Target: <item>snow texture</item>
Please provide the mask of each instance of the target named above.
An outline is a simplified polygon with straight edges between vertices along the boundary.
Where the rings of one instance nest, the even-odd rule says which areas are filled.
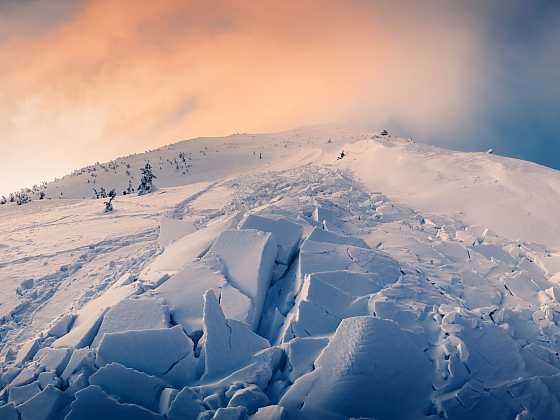
[[[87,167],[46,185],[45,198],[22,205],[0,205],[0,419],[171,419],[418,419],[560,419],[560,182],[559,172],[494,154],[453,152],[370,131],[351,128],[315,127],[281,133],[197,139]],[[92,187],[120,191],[139,184],[138,173],[149,160],[156,188],[148,194],[117,195],[112,213],[104,213],[102,203],[92,198]]]

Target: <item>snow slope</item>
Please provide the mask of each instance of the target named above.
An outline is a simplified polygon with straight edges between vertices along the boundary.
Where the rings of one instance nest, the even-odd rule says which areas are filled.
[[[374,418],[378,419],[467,418],[497,419],[560,418],[560,222],[560,172],[496,155],[452,152],[354,128],[316,127],[281,133],[192,140],[85,168],[46,186],[46,198],[23,206],[11,204],[0,206],[0,418],[90,418],[96,411],[106,418],[195,419],[199,418],[314,419]],[[104,213],[103,200],[92,199],[93,186],[121,191],[138,182],[139,170],[149,160],[155,170],[157,191],[147,195],[118,194],[112,213]],[[347,156],[336,159],[342,149]]]

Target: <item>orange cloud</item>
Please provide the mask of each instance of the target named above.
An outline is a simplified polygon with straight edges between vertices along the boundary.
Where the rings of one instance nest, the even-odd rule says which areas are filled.
[[[66,172],[79,165],[197,135],[220,135],[238,131],[268,131],[315,123],[357,120],[380,122],[395,118],[427,134],[434,125],[456,122],[472,108],[473,87],[479,79],[474,66],[480,41],[468,17],[440,11],[429,4],[352,1],[299,2],[251,1],[197,1],[86,0],[74,14],[38,33],[19,33],[15,28],[0,46],[0,131],[0,150],[7,159],[16,163],[2,167],[0,192]]]

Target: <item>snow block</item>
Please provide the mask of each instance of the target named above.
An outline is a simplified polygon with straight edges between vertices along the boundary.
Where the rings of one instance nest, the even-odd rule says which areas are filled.
[[[329,341],[328,338],[295,338],[287,343],[286,347],[287,361],[286,365],[289,379],[293,382],[299,377],[313,369],[313,365],[318,355],[327,345]]]
[[[207,289],[213,289],[220,298],[220,304],[228,318],[246,321],[251,310],[252,303],[248,297],[229,285],[224,276],[203,262],[195,262],[187,265],[152,292],[154,296],[162,298],[170,309],[174,322],[181,325],[189,335],[202,329],[203,295]]]
[[[101,419],[106,420],[162,420],[165,418],[137,405],[127,404],[122,404],[111,398],[99,387],[94,385],[91,385],[79,391],[75,395],[76,399],[72,402],[69,413],[64,420],[97,420]]]
[[[10,384],[10,386],[19,386],[27,384],[34,381],[37,378],[38,374],[42,372],[45,369],[41,367],[35,362],[32,362],[19,372],[17,376],[14,378]]]
[[[248,324],[254,329],[258,326],[263,305],[271,279],[277,252],[276,242],[270,233],[253,230],[229,230],[221,233],[214,243],[205,259],[212,256],[216,257],[224,264],[226,271],[225,275],[231,285],[249,297],[253,303],[252,312]]]
[[[309,241],[324,242],[342,245],[348,245],[356,247],[369,249],[370,248],[365,241],[362,240],[362,239],[350,236],[344,236],[316,227],[312,232],[307,238]]]
[[[39,383],[36,381],[29,384],[17,387],[10,387],[8,397],[8,402],[18,405],[23,403],[31,398],[40,392],[41,392],[41,388],[39,387]]]
[[[61,375],[68,362],[71,355],[71,350],[67,348],[53,348],[45,347],[38,352],[35,358],[43,369],[47,371],[54,371],[57,375]]]
[[[245,407],[227,407],[225,408],[220,408],[217,410],[211,420],[243,420],[247,419],[247,411]]]
[[[16,409],[13,404],[8,404],[0,406],[0,419],[5,420],[19,420],[19,415]]]
[[[393,283],[400,277],[400,268],[398,263],[393,259],[387,255],[376,250],[366,249],[358,247],[306,240],[301,247],[300,254],[298,272],[298,278],[301,282],[307,274],[329,271],[339,271],[343,270],[360,273],[373,273],[379,278],[388,283]]]
[[[270,232],[276,241],[278,249],[276,260],[278,263],[286,265],[290,263],[297,250],[299,242],[303,233],[303,227],[300,225],[283,218],[274,219],[265,217],[256,214],[252,214],[247,216],[240,226],[240,229],[254,229],[266,232]]]
[[[106,292],[97,298],[87,303],[78,313],[70,332],[58,339],[53,344],[54,347],[68,347],[81,348],[90,346],[97,333],[105,314],[108,309],[129,296],[136,292],[135,284],[129,284],[125,285],[115,284]]]
[[[90,377],[90,384],[99,386],[108,393],[115,396],[122,402],[140,405],[153,411],[157,412],[159,405],[159,399],[161,391],[166,387],[165,382],[155,377],[124,366],[117,363],[111,363],[101,368]]]
[[[77,314],[69,313],[64,315],[54,323],[54,325],[48,330],[48,335],[54,337],[59,338],[63,336],[69,332],[73,324]]]
[[[422,348],[418,345],[416,336],[399,328],[394,322],[370,317],[355,317],[343,320],[326,348],[320,355],[315,364],[315,370],[299,378],[281,399],[280,404],[286,408],[290,418],[313,419],[321,418],[344,419],[351,417],[384,418],[423,418],[425,408],[430,405],[432,389],[432,365]]]
[[[184,219],[178,219],[166,216],[163,216],[160,221],[158,241],[158,245],[163,249],[175,241],[196,231],[197,230],[192,220]]]
[[[251,362],[247,365],[224,378],[212,383],[193,387],[203,398],[213,394],[226,392],[232,384],[239,383],[248,383],[257,385],[260,389],[265,389],[269,383],[274,373],[283,362],[283,358],[284,352],[278,347],[270,347],[256,354],[251,358]]]
[[[233,394],[228,404],[228,407],[239,407],[241,406],[247,409],[248,414],[253,414],[260,408],[265,406],[269,404],[269,399],[256,385],[250,385],[246,387],[238,390]]]
[[[44,389],[49,384],[59,388],[61,388],[62,381],[61,380],[56,374],[55,372],[49,371],[45,371],[47,372],[43,372],[38,375],[38,382],[41,389]]]
[[[92,343],[92,347],[97,347],[105,334],[126,331],[165,328],[169,325],[169,312],[155,299],[132,299],[128,298],[118,303],[108,311],[105,315],[95,338]]]
[[[356,297],[373,293],[381,289],[386,284],[374,273],[354,273],[346,271],[335,271],[309,274],[305,276],[303,286],[289,315],[287,321],[281,331],[280,336],[283,342],[289,341],[295,337],[303,337],[330,334],[334,332],[342,319],[347,317],[348,313],[360,312],[353,308]],[[367,301],[363,301],[361,315],[368,315]]]
[[[193,379],[196,374],[196,363],[193,352],[194,345],[191,339],[185,334],[180,325],[172,328],[137,330],[113,333],[106,333],[99,344],[97,359],[97,364],[101,366],[112,362],[116,362],[128,367],[156,376],[161,376],[167,372],[181,359],[189,358],[193,372]]]
[[[220,232],[230,227],[233,222],[230,218],[210,224],[204,229],[199,230],[181,238],[168,245],[163,252],[159,255],[140,273],[139,278],[142,281],[149,284],[158,285],[164,280],[178,273],[186,264],[190,264],[193,260],[201,257],[209,248]]]
[[[27,361],[31,360],[34,356],[38,350],[41,341],[40,338],[35,338],[24,343],[19,350],[16,355],[15,362],[16,365],[20,365]]]
[[[206,409],[196,393],[188,387],[184,387],[177,395],[171,404],[169,411],[168,418],[171,420],[196,419],[198,415]]]
[[[179,390],[172,388],[166,388],[161,391],[159,406],[159,413],[165,416],[167,416],[169,412],[171,404],[177,395]]]
[[[281,406],[277,405],[272,405],[260,408],[255,414],[250,417],[250,420],[288,420],[287,413],[285,409]]]
[[[54,419],[61,415],[61,411],[68,402],[68,398],[63,392],[49,384],[46,388],[24,403],[18,406],[18,411],[20,412],[22,420],[47,420]]]
[[[60,376],[63,381],[68,381],[68,380],[72,374],[82,371],[87,373],[88,375],[92,373],[96,369],[95,364],[95,353],[91,350],[87,348],[83,348],[74,350],[64,370]]]
[[[248,363],[252,355],[270,346],[268,341],[254,333],[243,323],[226,319],[213,291],[207,291],[204,295],[204,310],[203,314],[204,334],[201,340],[202,354],[204,358],[204,370],[203,379],[215,378],[222,374],[227,374]]]

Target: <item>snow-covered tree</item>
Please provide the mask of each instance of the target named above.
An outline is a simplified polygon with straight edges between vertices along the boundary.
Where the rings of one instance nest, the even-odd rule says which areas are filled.
[[[114,211],[113,210],[112,200],[116,197],[116,193],[114,189],[112,189],[108,194],[109,200],[104,202],[105,206],[105,211],[106,213]]]
[[[133,185],[132,187],[132,183],[131,179],[129,179],[128,184],[128,186],[126,192],[129,194],[133,193],[135,191]]]
[[[0,205],[6,204],[7,202],[7,198],[4,196],[3,195],[0,199]]]
[[[150,192],[154,189],[153,181],[157,177],[152,173],[152,168],[149,162],[147,162],[144,168],[140,170],[142,174],[141,182],[138,188],[138,195],[142,195],[146,194]]]
[[[15,194],[15,200],[18,206],[19,205],[23,205],[29,203],[31,200],[29,196],[25,191],[22,191]]]

